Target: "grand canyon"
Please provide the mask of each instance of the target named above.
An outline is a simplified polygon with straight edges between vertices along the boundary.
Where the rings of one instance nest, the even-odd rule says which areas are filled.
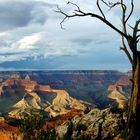
[[[23,118],[30,113],[31,109],[32,110],[43,113],[45,119],[44,128],[47,132],[47,130],[55,129],[61,137],[66,133],[70,119],[76,127],[77,126],[82,123],[89,129],[85,131],[79,133],[84,133],[92,139],[97,139],[99,135],[99,124],[103,124],[102,139],[109,137],[109,136],[113,138],[115,134],[114,133],[121,126],[117,123],[123,120],[122,116],[119,114],[114,114],[111,109],[114,105],[123,110],[123,109],[127,108],[127,104],[130,97],[131,81],[130,83],[131,76],[131,72],[124,73],[116,71],[5,71],[1,71],[0,74],[0,140],[9,140],[15,138],[19,140],[23,138],[17,126],[10,124],[11,120],[19,120]],[[77,133],[75,129],[73,133],[73,139],[77,137]]]

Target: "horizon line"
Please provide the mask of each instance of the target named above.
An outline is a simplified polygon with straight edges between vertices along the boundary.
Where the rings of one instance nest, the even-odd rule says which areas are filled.
[[[0,67],[0,71],[113,71],[124,72],[128,72],[132,70],[130,69],[125,70],[113,69],[16,69],[10,68],[12,69],[6,69],[2,68],[2,70]]]

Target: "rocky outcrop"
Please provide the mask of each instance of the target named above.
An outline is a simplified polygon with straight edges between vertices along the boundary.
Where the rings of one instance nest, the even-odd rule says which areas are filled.
[[[118,107],[122,109],[126,108],[127,106],[128,99],[126,98],[120,90],[116,88],[116,89],[111,92],[108,96],[108,98],[115,100],[116,100],[117,104],[118,102]]]
[[[124,80],[119,81],[121,82],[122,81],[126,83],[130,81],[129,80],[132,74],[131,71],[127,73],[118,72],[118,71],[90,70],[88,71],[84,70],[79,71],[81,70],[77,71],[23,71],[15,72],[11,71],[5,72],[0,71],[0,77],[4,83],[5,79],[25,79],[25,81],[31,80],[32,78],[32,81],[38,81],[36,82],[41,84],[39,85],[49,85],[54,89],[65,89],[70,95],[71,96],[79,100],[83,100],[97,105],[98,107],[103,109],[104,108],[108,107],[109,104],[113,104],[112,100],[108,99],[107,94],[106,94],[108,90],[107,90],[110,85],[114,85],[121,77],[125,77]],[[130,86],[129,85],[127,86],[123,84],[122,88],[125,93],[129,93]],[[128,80],[126,82],[125,80],[128,76]],[[25,89],[30,90],[28,87]],[[42,89],[40,90],[46,89],[41,87]],[[20,76],[20,77],[17,76],[21,75]],[[129,94],[126,95],[129,96]]]
[[[115,100],[116,100],[117,104],[118,102],[118,107],[123,109],[127,107],[128,100],[130,97],[130,89],[131,87],[130,74],[129,75],[125,75],[123,76],[117,81],[116,82],[114,85],[110,85],[108,88],[108,90],[110,93],[108,96],[108,98]]]
[[[5,123],[0,123],[0,140],[23,140],[22,137],[21,133],[19,132],[18,128],[15,127],[7,124]]]
[[[5,121],[5,118],[0,116],[0,123]]]
[[[86,137],[90,138],[92,140],[107,139],[107,140],[111,139],[114,140],[125,126],[125,122],[121,114],[119,114],[112,112],[111,108],[109,108],[102,110],[96,109],[92,109],[87,113],[86,114],[82,111],[74,109],[73,109],[69,112],[65,114],[60,117],[58,117],[53,120],[49,121],[45,124],[44,125],[44,129],[47,130],[47,131],[55,128],[56,129],[57,137],[61,138],[65,135],[70,124],[70,121],[73,125],[72,132],[72,137],[74,140],[78,140],[79,138]],[[13,139],[22,140],[22,136],[18,129],[17,128],[12,126],[5,123],[0,123],[0,140],[11,140],[13,137]],[[82,130],[83,127],[87,129]],[[81,128],[77,126],[82,126]]]
[[[57,119],[53,120],[47,122],[45,126],[45,129],[48,130],[58,127],[64,123],[65,122],[74,117],[78,115],[78,116],[82,116],[82,111],[81,110],[73,109],[72,110],[67,113],[66,113],[62,115]]]
[[[108,109],[102,110],[96,109],[92,109],[88,114],[78,115],[72,118],[72,120],[71,120],[74,125],[72,138],[75,140],[83,136],[87,136],[91,138],[91,140],[98,140],[100,136],[100,139],[105,139],[105,138],[109,140],[109,139],[113,139],[121,130],[124,126],[124,121],[121,115],[119,114],[113,114],[110,109],[109,107]],[[62,137],[63,137],[67,130],[69,123],[69,121],[66,121],[66,122],[56,128],[57,131],[61,138]],[[84,126],[88,127],[87,128],[86,130],[82,131],[79,134],[78,131],[77,126],[82,124]]]
[[[2,103],[8,108],[4,110],[8,111],[7,112],[9,117],[17,118],[21,118],[22,117],[26,114],[29,114],[31,109],[39,110],[37,111],[42,110],[50,113],[50,116],[54,117],[58,115],[66,114],[67,113],[73,109],[77,109],[84,110],[86,106],[85,104],[91,105],[89,103],[83,102],[74,98],[69,95],[69,93],[64,90],[62,90],[50,89],[52,88],[48,85],[42,85],[37,83],[37,82],[30,79],[29,76],[26,76],[25,79],[22,79],[17,76],[13,75],[12,78],[8,79],[4,82],[3,83],[0,88],[1,88],[1,94],[0,101],[4,99],[6,101]],[[13,103],[9,104],[10,97],[12,102]],[[2,112],[3,114],[3,110],[0,110]],[[14,99],[14,100],[12,99],[13,97]]]
[[[58,115],[62,115],[67,113],[73,109],[84,110],[86,107],[85,103],[77,100],[69,96],[69,94],[64,90],[52,90],[52,92],[43,93],[43,96],[38,93],[38,94],[34,92],[25,95],[25,97],[14,105],[9,113],[9,116],[12,117],[20,118],[24,116],[25,114],[29,114],[31,109],[40,110],[44,110],[45,112],[49,112],[50,116],[55,117]],[[54,95],[56,97],[51,97]],[[32,95],[29,97],[27,96]],[[46,99],[46,100],[44,99],[45,97]]]
[[[130,79],[131,79],[130,75],[124,75],[120,77],[121,78],[117,80],[113,85],[109,85],[108,87],[108,91],[112,91],[116,89],[116,88],[120,90],[121,91],[126,90],[124,89],[126,88],[130,89],[131,85],[131,83]],[[124,91],[124,92],[125,92],[126,91]]]

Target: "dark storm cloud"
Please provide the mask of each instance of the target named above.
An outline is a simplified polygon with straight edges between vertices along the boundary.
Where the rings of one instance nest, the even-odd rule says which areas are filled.
[[[22,27],[26,26],[31,23],[37,23],[41,24],[45,23],[46,19],[46,15],[47,16],[44,11],[43,7],[46,6],[48,6],[41,2],[26,1],[28,2],[18,1],[3,1],[1,2],[0,3],[0,31],[10,30],[15,28],[18,27]]]
[[[5,62],[0,64],[0,70],[1,68],[1,67],[7,69],[7,68],[18,69],[22,70],[29,69],[46,69],[46,67],[52,68],[53,70],[53,66],[51,66],[51,64],[48,60],[47,64],[45,59],[34,60],[29,58],[26,59],[28,60],[15,61],[9,62]]]

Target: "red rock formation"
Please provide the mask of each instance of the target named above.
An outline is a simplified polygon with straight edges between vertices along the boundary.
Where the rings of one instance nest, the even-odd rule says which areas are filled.
[[[122,76],[114,85],[111,85],[108,87],[108,91],[112,91],[116,89],[116,88],[120,91],[124,90],[123,89],[123,87],[127,87],[131,86],[131,84],[130,77],[126,75]]]
[[[126,86],[131,85],[131,83],[129,78],[126,74],[125,76],[122,76],[121,79],[120,79],[115,83],[118,85]]]
[[[116,86],[116,84],[112,85],[109,85],[108,90],[108,91],[112,91],[115,90]]]
[[[0,140],[14,140],[15,137],[16,139],[17,140],[21,140],[21,136],[20,132],[17,127],[12,126],[5,123],[0,123]]]
[[[69,119],[70,119],[77,115],[82,116],[82,112],[80,110],[74,109],[69,112],[63,115],[62,116],[60,119],[54,121],[50,121],[46,123],[45,128],[47,130],[49,130],[56,127],[60,125]]]
[[[10,140],[15,137],[16,138],[18,139],[16,140],[21,140],[21,134],[18,128],[2,122],[0,124],[0,140]],[[60,119],[53,121],[51,121],[47,122],[45,126],[44,127],[45,130],[49,130],[56,127],[60,125],[69,119],[70,119],[75,116],[77,115],[81,116],[82,114],[82,112],[80,110],[74,109],[69,112],[63,115]]]
[[[52,92],[52,90],[50,86],[48,85],[38,85],[37,89],[38,87],[38,91],[39,90],[43,92],[46,92],[44,91],[48,92]]]
[[[36,89],[43,92],[52,92],[51,87],[48,85],[41,85],[39,84],[35,81],[33,81],[27,78],[25,79],[21,79],[9,78],[11,79],[7,79],[2,85],[1,87],[3,90],[3,87],[8,87],[6,89],[12,90],[11,86],[25,87],[23,88],[28,92],[30,92],[34,90],[35,89]]]

